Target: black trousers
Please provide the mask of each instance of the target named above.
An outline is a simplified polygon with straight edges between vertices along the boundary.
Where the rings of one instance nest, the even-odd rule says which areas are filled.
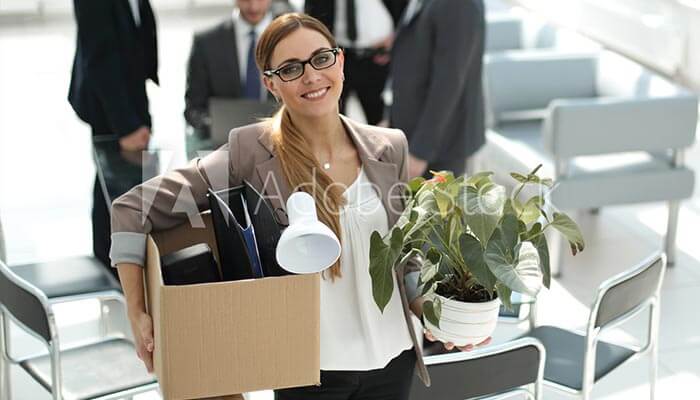
[[[374,62],[371,56],[359,56],[354,53],[352,49],[348,49],[345,54],[345,68],[344,66],[345,78],[343,90],[341,97],[341,112],[344,112],[346,99],[353,92],[356,94],[361,104],[368,124],[375,125],[382,120],[384,109],[384,102],[382,98],[382,94],[389,71],[389,65],[379,65]]]
[[[275,392],[275,400],[407,400],[412,382],[416,357],[413,348],[403,352],[392,360],[385,368],[367,371],[321,371],[321,385],[277,390]]]

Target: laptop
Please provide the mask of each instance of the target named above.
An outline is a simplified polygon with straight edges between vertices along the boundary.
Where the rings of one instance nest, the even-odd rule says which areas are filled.
[[[221,145],[228,142],[229,132],[234,128],[258,122],[263,118],[272,116],[278,110],[278,105],[273,102],[261,102],[249,99],[217,98],[211,98],[209,102],[209,110],[211,121],[211,138],[215,145]]]

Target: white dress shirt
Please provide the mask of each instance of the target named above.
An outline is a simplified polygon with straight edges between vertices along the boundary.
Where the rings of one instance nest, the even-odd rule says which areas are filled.
[[[342,277],[332,281],[329,274],[321,280],[320,311],[321,328],[320,333],[320,370],[344,370],[365,371],[382,368],[403,351],[414,347],[406,325],[395,275],[393,295],[382,313],[374,302],[369,267],[370,236],[375,229],[383,235],[388,232],[388,219],[386,211],[370,181],[362,168],[358,177],[344,194],[347,204],[341,209],[340,220],[342,236],[341,269]]]
[[[244,88],[245,86],[247,72],[248,52],[250,44],[250,33],[253,28],[255,31],[256,41],[273,19],[270,13],[266,14],[264,18],[256,25],[254,27],[242,18],[238,9],[236,8],[233,13],[233,20],[235,29],[237,50],[238,52],[238,63],[241,83]],[[261,99],[264,98],[265,92],[264,85],[261,84]]]
[[[135,24],[137,27],[140,26],[141,21],[140,21],[139,0],[127,0],[129,1],[129,5],[131,9],[132,15],[134,19]]]
[[[346,0],[335,0],[335,6],[334,35],[339,45],[344,47],[365,48],[373,47],[390,36],[394,30],[394,24],[391,15],[381,0],[355,0],[355,12],[357,32],[357,38],[354,43],[348,40],[346,14]]]

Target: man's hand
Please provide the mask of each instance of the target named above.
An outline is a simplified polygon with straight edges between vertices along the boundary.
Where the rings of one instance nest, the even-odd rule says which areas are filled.
[[[388,37],[372,46],[371,47],[379,49],[385,49],[382,53],[378,54],[373,57],[373,62],[378,65],[386,65],[390,62],[391,56],[390,58],[391,47],[393,46],[394,36],[392,33]]]
[[[133,132],[119,139],[119,143],[122,150],[129,151],[139,151],[147,149],[150,138],[151,133],[149,128],[145,126],[142,126]]]
[[[424,174],[428,166],[428,162],[424,160],[418,158],[409,153],[408,158],[408,178],[410,179],[421,176]]]

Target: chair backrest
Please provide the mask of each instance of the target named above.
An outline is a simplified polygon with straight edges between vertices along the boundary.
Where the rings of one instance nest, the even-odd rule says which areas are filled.
[[[506,14],[500,14],[496,15],[487,15],[486,33],[485,38],[485,52],[493,52],[518,49],[522,48],[522,25],[523,23],[522,18]]]
[[[603,283],[599,288],[598,295],[591,314],[591,322],[595,328],[601,328],[610,323],[631,316],[640,310],[640,306],[653,299],[658,295],[666,266],[666,259],[664,254],[657,254],[645,260],[634,268],[616,276]]]
[[[503,119],[504,114],[517,111],[545,110],[552,100],[566,98],[589,98],[595,96],[596,68],[596,57],[592,54],[563,54],[547,51],[519,52],[487,55],[484,60],[484,92],[490,116],[496,123]]]
[[[543,377],[545,355],[544,348],[540,342],[533,338],[524,338],[498,345],[494,345],[468,352],[458,352],[424,357],[431,379],[431,387],[425,387],[420,380],[414,377],[409,398],[411,400],[457,400],[506,392],[517,389],[522,386],[534,383],[538,384]]]
[[[25,281],[13,272],[4,262],[0,261],[0,305],[8,312],[19,322],[32,331],[38,336],[44,339],[47,343],[51,341],[52,337],[48,313],[48,301],[46,297],[39,289]]]

